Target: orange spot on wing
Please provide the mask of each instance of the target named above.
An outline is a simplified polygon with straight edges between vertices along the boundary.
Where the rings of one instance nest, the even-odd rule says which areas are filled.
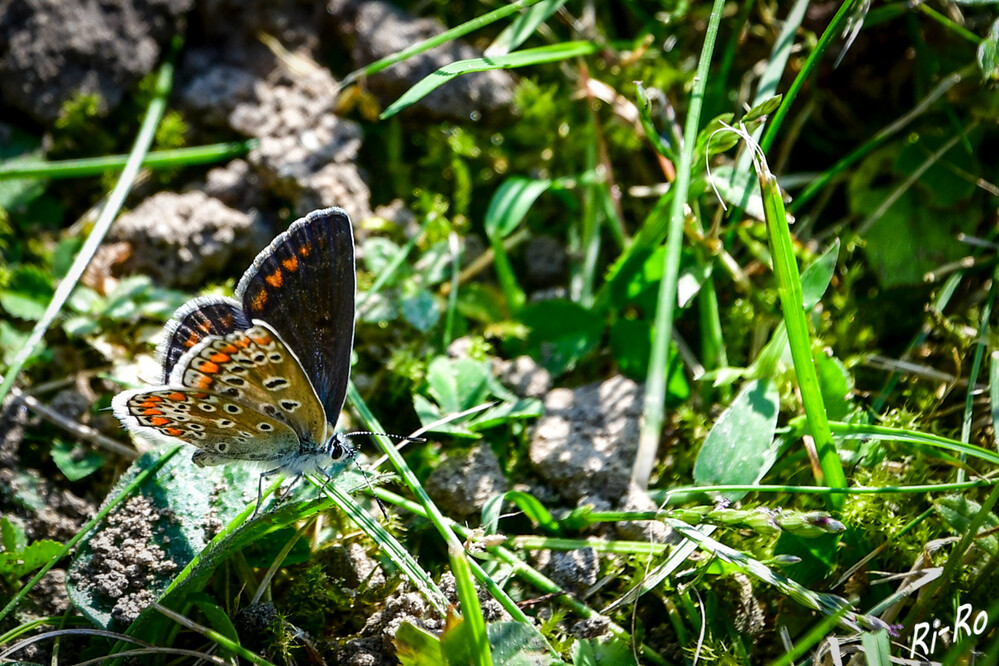
[[[169,419],[164,417],[157,417],[150,419],[150,424],[154,426],[163,426],[171,422]]]
[[[295,272],[298,268],[298,259],[296,255],[292,255],[281,262],[283,267],[290,272]]]
[[[184,433],[181,429],[170,427],[162,429],[164,430],[162,431],[171,436],[178,437]]]
[[[225,329],[232,328],[234,323],[234,317],[230,314],[226,314],[220,318],[220,322]]]
[[[208,374],[216,374],[219,370],[219,366],[215,363],[208,361],[204,361],[198,369],[202,372]]]
[[[177,402],[186,402],[186,397],[184,393],[180,392],[173,392],[166,396],[169,400]]]
[[[143,415],[152,416],[163,415],[164,413],[163,411],[158,409],[153,408],[149,408],[142,411]]]
[[[266,282],[271,286],[275,288],[280,288],[283,283],[283,275],[280,269],[276,269],[273,273],[265,277]]]
[[[268,295],[266,289],[260,289],[255,296],[251,299],[250,308],[255,312],[260,312],[266,305]]]
[[[228,354],[220,352],[213,354],[209,357],[212,362],[217,363],[224,363],[229,362],[231,358]]]
[[[193,329],[189,335],[188,339],[183,342],[184,346],[188,347],[192,347],[200,341],[201,337]]]
[[[219,351],[228,354],[237,353],[238,349],[235,345],[228,343],[218,346]]]
[[[272,340],[270,336],[266,334],[261,334],[256,336],[250,336],[255,343],[260,346],[266,346],[271,344]]]
[[[312,247],[310,243],[304,243],[298,247],[298,254],[306,259],[310,255],[312,251]]]
[[[194,388],[200,388],[204,389],[209,388],[213,381],[212,378],[206,375],[200,375],[195,384]]]
[[[206,320],[200,323],[197,328],[206,334],[211,332],[211,326],[210,322]]]

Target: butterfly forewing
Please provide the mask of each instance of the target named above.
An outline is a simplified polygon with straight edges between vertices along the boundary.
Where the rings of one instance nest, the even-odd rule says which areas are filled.
[[[344,403],[354,331],[355,292],[356,288],[352,229],[347,214],[340,209],[333,208],[314,212],[293,224],[259,255],[240,281],[236,293],[248,318],[266,320],[296,353],[322,404],[328,419],[334,424]]]
[[[300,441],[296,432],[287,424],[226,396],[203,391],[165,387],[155,389],[126,391],[117,395],[113,402],[114,414],[131,430],[142,432],[152,431],[162,436],[179,439],[201,449],[194,455],[194,461],[200,465],[212,465],[233,460],[274,461],[298,450]]]
[[[170,384],[210,392],[231,399],[230,409],[236,409],[241,405],[288,424],[305,443],[318,444],[326,440],[327,417],[299,361],[277,333],[265,322],[255,321],[246,331],[235,331],[220,338],[211,337],[198,344],[179,361],[170,378]]]
[[[167,382],[175,365],[185,353],[209,336],[221,337],[234,331],[249,328],[251,324],[238,302],[232,299],[217,297],[201,297],[192,300],[179,308],[164,328],[164,339],[156,351],[163,364],[163,381]]]

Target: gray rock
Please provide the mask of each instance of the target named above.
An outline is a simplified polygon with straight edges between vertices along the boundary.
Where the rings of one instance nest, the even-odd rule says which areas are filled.
[[[573,502],[588,494],[599,495],[616,504],[628,492],[631,469],[636,454],[642,405],[643,387],[622,376],[615,376],[603,382],[572,389],[559,388],[551,391],[545,398],[545,413],[536,426],[529,449],[529,457],[536,471],[566,499]]]
[[[273,195],[294,201],[294,214],[301,216],[314,209],[335,205],[343,207],[357,220],[370,216],[370,192],[354,162],[361,144],[361,128],[356,123],[338,118],[334,112],[337,86],[330,72],[304,57],[293,62],[279,59],[257,45],[240,48],[207,47],[193,50],[186,58],[184,82],[179,88],[180,105],[207,123],[224,126],[260,141],[246,158],[256,179],[255,190],[263,189]],[[230,189],[229,198],[235,200],[246,197]]]
[[[111,242],[127,242],[131,248],[130,256],[121,267],[122,272],[147,274],[162,285],[174,287],[192,287],[202,285],[208,276],[218,276],[226,272],[236,275],[268,241],[271,235],[256,215],[249,215],[230,208],[197,190],[181,194],[165,192],[152,196],[117,221],[109,235]]]
[[[615,529],[619,537],[626,540],[645,541],[660,543],[674,542],[679,540],[663,522],[654,521],[619,521],[614,524]],[[628,492],[621,503],[619,509],[626,511],[642,512],[659,510],[658,506],[649,496],[646,492],[634,484],[630,484]]]
[[[496,456],[487,444],[480,444],[469,451],[449,456],[427,478],[425,486],[427,491],[437,504],[449,515],[462,518],[467,518],[480,513],[485,504],[491,497],[505,492],[508,486]]]
[[[522,355],[512,360],[506,361],[501,361],[496,364],[496,372],[501,382],[508,386],[518,395],[523,397],[542,398],[551,389],[552,377],[548,370],[541,366],[530,356]]]
[[[64,102],[80,94],[99,94],[105,112],[118,105],[127,90],[156,66],[166,41],[180,30],[180,21],[193,4],[192,0],[121,0],[116,2],[44,0],[8,0],[0,4],[0,96],[3,104],[19,109],[41,123],[48,124],[57,119]]]
[[[567,551],[538,551],[536,555],[536,564],[541,571],[565,590],[578,596],[584,595],[586,591],[596,583],[599,570],[599,558],[597,552],[591,547]]]
[[[388,3],[377,0],[331,0],[329,10],[335,21],[334,27],[350,45],[350,54],[357,69],[445,31],[446,27],[436,19],[414,17]],[[432,120],[445,120],[462,123],[480,119],[490,125],[503,123],[512,119],[514,78],[500,69],[458,77],[435,90],[407,109],[406,113],[418,114]],[[459,60],[481,57],[482,52],[461,41],[452,41],[401,62],[366,79],[365,87],[378,97],[383,105],[388,105],[416,83],[441,67]]]

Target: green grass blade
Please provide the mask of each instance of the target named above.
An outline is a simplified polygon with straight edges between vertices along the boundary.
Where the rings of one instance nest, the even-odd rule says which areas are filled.
[[[756,153],[757,169],[763,195],[764,208],[774,269],[792,358],[804,409],[821,467],[821,477],[816,479],[817,484],[845,488],[846,480],[832,436],[812,354],[808,323],[804,309],[804,295],[781,191],[763,156]],[[828,498],[833,507],[838,508],[843,504],[843,496],[833,495]]]
[[[542,0],[519,0],[471,20],[389,56],[387,56],[351,73],[345,77],[341,84],[342,88],[358,79],[371,76],[413,56],[418,55],[445,43],[459,38],[494,22],[540,2]]]
[[[507,54],[518,47],[531,36],[537,29],[541,25],[565,4],[566,0],[544,0],[529,8],[507,26],[486,50],[484,56],[493,57]]]
[[[149,149],[166,108],[173,81],[174,61],[180,47],[180,41],[175,39],[171,53],[160,69],[155,86],[155,91],[126,165],[110,195],[99,218],[89,236],[81,248],[68,272],[59,284],[52,299],[27,340],[11,362],[0,388],[0,405],[4,400],[14,384],[25,362],[31,357],[80,280],[91,259],[97,251],[119,211],[137,176],[142,162]]]
[[[812,74],[817,70],[818,64],[832,40],[838,38],[853,10],[854,5],[861,0],[845,0],[826,28],[783,98],[781,105],[770,119],[768,128],[760,142],[763,152],[767,152],[772,145],[799,93]]]
[[[448,550],[449,559],[456,582],[456,589],[462,609],[462,617],[467,629],[467,633],[472,644],[469,648],[474,663],[480,666],[491,666],[493,662],[484,618],[472,577],[469,561],[464,550],[460,545],[456,547],[452,545]]]
[[[379,117],[383,120],[388,119],[419,100],[445,83],[464,74],[502,69],[517,68],[559,61],[593,54],[599,50],[599,44],[586,41],[576,41],[523,50],[492,58],[486,57],[468,59],[448,64],[418,82],[385,110]]]
[[[643,489],[648,485],[664,420],[668,350],[672,335],[674,310],[676,305],[680,255],[685,217],[685,206],[690,185],[693,155],[700,119],[700,114],[713,51],[724,6],[723,0],[715,0],[706,32],[684,130],[684,144],[677,170],[677,178],[670,189],[673,193],[668,221],[669,227],[663,273],[653,327],[654,335],[648,370],[643,409],[643,422],[632,477],[633,481]]]
[[[0,164],[0,180],[20,178],[39,178],[62,179],[98,176],[110,171],[123,169],[128,161],[130,155],[112,155],[99,157],[54,161],[43,160],[28,162],[17,162],[9,164]],[[154,170],[182,166],[208,164],[225,161],[245,155],[259,143],[255,138],[240,142],[219,143],[199,146],[148,152],[141,162],[142,167]]]

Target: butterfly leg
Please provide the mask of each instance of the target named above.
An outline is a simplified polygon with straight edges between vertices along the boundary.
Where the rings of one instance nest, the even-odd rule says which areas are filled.
[[[303,477],[303,473],[299,473],[291,480],[281,492],[277,500],[279,503],[285,501],[290,497],[295,486],[300,482]]]
[[[255,509],[250,518],[251,521],[257,516],[260,510],[263,498],[262,491],[264,480],[273,476],[281,471],[281,468],[273,468],[275,469],[268,470],[260,474],[258,482],[258,497]]]

